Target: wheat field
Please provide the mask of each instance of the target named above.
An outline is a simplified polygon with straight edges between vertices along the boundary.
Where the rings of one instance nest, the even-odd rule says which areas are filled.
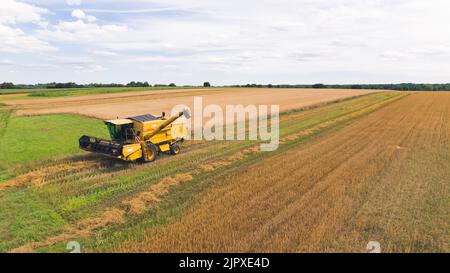
[[[208,192],[187,214],[156,230],[152,229],[136,239],[132,238],[116,249],[117,251],[146,252],[236,252],[364,252],[368,242],[372,240],[379,241],[385,252],[449,251],[449,199],[450,157],[450,96],[446,94],[414,94],[390,105],[377,112],[311,144],[291,150],[261,162],[243,171],[224,177],[218,186]]]
[[[449,151],[450,95],[443,93],[378,92],[286,111],[280,115],[280,148],[272,153],[259,152],[259,141],[193,141],[185,143],[182,153],[177,157],[164,156],[152,164],[129,164],[102,156],[83,153],[55,156],[41,161],[4,167],[0,184],[0,252],[65,252],[67,241],[79,240],[85,252],[364,252],[369,241],[379,241],[384,252],[449,251]],[[8,110],[5,125],[13,114]]]

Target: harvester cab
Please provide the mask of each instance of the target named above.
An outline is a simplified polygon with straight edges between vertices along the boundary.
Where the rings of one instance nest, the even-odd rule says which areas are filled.
[[[131,141],[133,138],[134,133],[133,130],[133,121],[129,119],[118,119],[116,120],[109,120],[105,121],[108,131],[112,140],[118,142],[125,143]]]
[[[159,154],[164,153],[169,153],[176,156],[180,151],[180,146],[185,139],[186,131],[183,123],[175,123],[175,121],[184,116],[189,120],[190,114],[186,110],[171,118],[166,118],[164,113],[159,118],[149,114],[122,119],[108,120],[105,121],[111,140],[102,139],[88,136],[82,136],[79,140],[79,145],[81,149],[88,151],[107,155],[127,161],[141,161],[150,162],[156,160]]]

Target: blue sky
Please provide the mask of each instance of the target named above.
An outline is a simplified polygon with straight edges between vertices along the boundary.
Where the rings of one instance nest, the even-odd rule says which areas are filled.
[[[224,1],[206,0],[39,0],[0,0],[0,82],[11,81],[16,83],[61,82],[74,81],[80,83],[146,81],[153,83],[202,84],[206,80],[216,84],[263,83],[353,83],[450,82],[450,2],[446,0],[231,0]]]

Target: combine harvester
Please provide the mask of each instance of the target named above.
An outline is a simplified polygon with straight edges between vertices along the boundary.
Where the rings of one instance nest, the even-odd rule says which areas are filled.
[[[178,119],[184,115],[188,120],[191,116],[186,109],[176,116],[166,119],[164,113],[159,117],[147,115],[132,117],[125,119],[107,120],[105,121],[112,140],[107,140],[89,136],[82,136],[79,140],[79,145],[81,149],[91,152],[104,154],[127,161],[134,161],[151,162],[156,160],[159,153],[169,153],[173,155],[179,154],[180,150],[180,146],[184,140],[186,132],[184,124],[172,124]]]

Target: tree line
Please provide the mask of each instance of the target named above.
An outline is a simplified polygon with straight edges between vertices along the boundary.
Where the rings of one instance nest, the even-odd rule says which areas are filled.
[[[364,89],[387,90],[410,91],[450,91],[450,83],[440,84],[421,84],[411,83],[389,84],[342,84],[338,85],[332,84],[333,85],[319,83],[310,85],[300,84],[293,85],[289,84],[256,84],[234,85],[227,86],[227,87],[242,88],[298,88],[331,89]]]
[[[131,81],[130,83],[124,84],[111,83],[107,84],[101,83],[77,84],[73,82],[61,83],[54,82],[50,83],[38,84],[16,84],[9,82],[0,83],[0,89],[58,89],[81,88],[89,88],[112,87],[176,87],[176,83],[164,84],[154,84],[152,85],[147,82]]]
[[[450,83],[438,84],[423,84],[411,83],[389,84],[349,84],[333,85],[317,83],[309,85],[301,84],[255,84],[233,85],[224,86],[224,87],[243,88],[307,88],[322,89],[326,88],[335,89],[365,89],[388,90],[411,91],[450,91]],[[177,85],[173,83],[167,84],[149,84],[148,82],[132,81],[126,84],[108,83],[110,84],[99,83],[81,84],[77,84],[73,82],[63,83],[58,83],[54,82],[50,83],[29,85],[25,84],[15,84],[8,82],[0,83],[0,89],[46,89],[89,88],[112,87],[176,87]],[[211,82],[206,82],[202,85],[205,87],[212,87]]]

